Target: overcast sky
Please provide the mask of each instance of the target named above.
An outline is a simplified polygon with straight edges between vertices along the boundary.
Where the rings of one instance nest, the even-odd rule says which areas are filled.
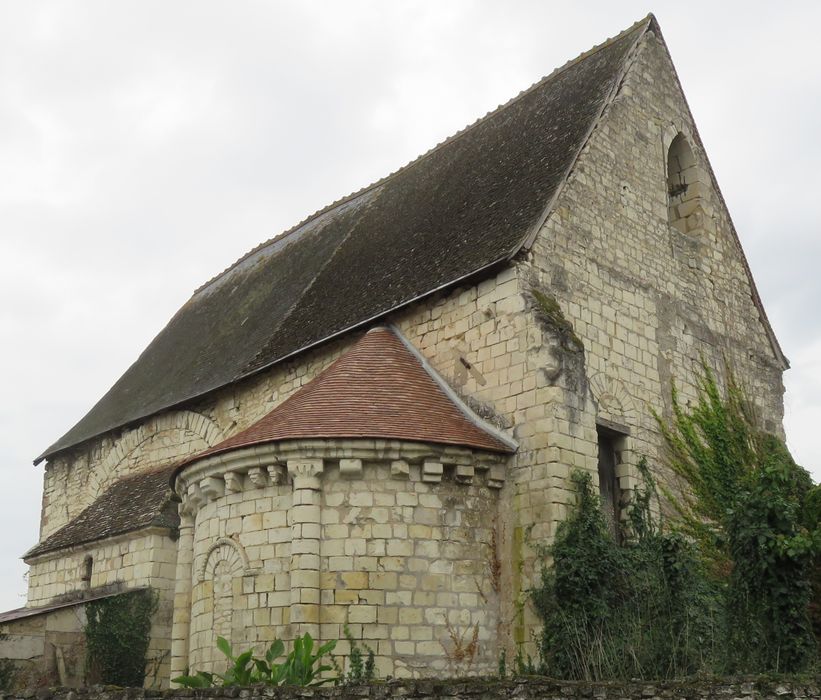
[[[43,468],[31,460],[73,425],[126,369],[194,289],[251,248],[332,201],[396,169],[576,55],[654,11],[659,20],[771,320],[793,368],[787,372],[786,424],[789,444],[799,462],[821,477],[821,236],[819,232],[821,185],[821,54],[818,50],[819,2],[626,2],[429,1],[197,2],[33,2],[0,0],[0,547],[0,611],[24,604],[24,566],[17,558],[37,540]]]

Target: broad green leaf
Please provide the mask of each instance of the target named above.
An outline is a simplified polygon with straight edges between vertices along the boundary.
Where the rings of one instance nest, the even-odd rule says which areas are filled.
[[[227,640],[223,637],[219,636],[216,643],[217,648],[227,657],[233,661],[234,659],[231,646]]]
[[[284,653],[285,646],[282,640],[276,639],[271,645],[266,654],[266,660],[270,663]]]

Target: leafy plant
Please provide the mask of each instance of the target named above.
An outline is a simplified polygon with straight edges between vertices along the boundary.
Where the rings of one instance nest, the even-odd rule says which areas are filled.
[[[230,663],[225,674],[202,672],[197,672],[172,679],[172,682],[188,688],[228,687],[236,686],[243,687],[259,683],[273,686],[286,685],[303,686],[317,686],[336,680],[332,678],[320,678],[321,674],[332,669],[331,665],[323,665],[320,660],[335,648],[336,644],[335,640],[316,647],[310,634],[295,638],[292,650],[280,664],[275,661],[284,654],[285,646],[282,640],[274,640],[262,658],[255,657],[252,649],[235,656],[231,646],[223,637],[217,637],[217,648],[226,656]]]
[[[346,624],[343,629],[346,640],[349,642],[350,649],[349,656],[349,669],[347,674],[333,661],[338,674],[337,682],[351,683],[368,682],[372,680],[375,676],[375,657],[373,649],[364,642],[361,647]],[[363,647],[367,655],[363,657]]]
[[[589,472],[575,472],[572,477],[577,493],[577,505],[568,519],[560,525],[554,545],[542,549],[543,563],[540,585],[531,591],[531,601],[544,624],[539,641],[539,663],[517,657],[518,672],[537,672],[563,678],[593,680],[621,678],[668,678],[696,672],[705,665],[714,642],[717,595],[708,582],[691,546],[679,534],[664,532],[651,518],[650,505],[655,486],[644,461],[640,465],[645,484],[635,493],[628,515],[633,535],[620,547],[604,520]]]
[[[5,659],[0,659],[0,692],[3,692],[11,690],[16,676],[16,670],[13,661],[3,658]],[[8,635],[0,634],[0,640],[6,639]]]
[[[146,656],[150,639],[151,620],[157,608],[158,598],[156,592],[150,589],[144,589],[90,602],[86,605],[86,624],[84,630],[86,642],[86,670],[88,675],[104,683],[126,687],[142,687],[146,672]]]
[[[760,429],[751,405],[729,368],[723,394],[710,368],[702,363],[703,372],[698,384],[695,406],[684,409],[673,386],[673,420],[668,424],[656,416],[667,446],[669,467],[686,483],[681,495],[666,494],[681,517],[681,532],[697,540],[715,578],[726,586],[723,670],[735,672],[794,672],[806,670],[818,652],[809,616],[812,606],[814,580],[818,586],[821,546],[819,521],[818,490],[805,470],[796,465],[782,441]]]

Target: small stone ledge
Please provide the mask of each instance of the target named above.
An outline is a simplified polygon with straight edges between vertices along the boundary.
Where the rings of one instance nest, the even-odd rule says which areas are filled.
[[[351,686],[310,688],[284,687],[219,688],[197,691],[182,689],[161,691],[107,686],[94,686],[83,688],[39,688],[0,694],[0,700],[140,700],[152,698],[174,699],[179,698],[270,698],[282,700],[296,700],[300,698],[339,699],[369,698],[373,700],[387,700],[398,697],[408,700],[505,700],[509,698],[532,700],[565,700],[569,698],[592,698],[596,700],[736,700],[818,700],[821,677],[797,680],[775,680],[767,678],[732,679],[689,679],[665,682],[565,682],[544,678],[531,677],[507,680],[488,678],[396,680]]]

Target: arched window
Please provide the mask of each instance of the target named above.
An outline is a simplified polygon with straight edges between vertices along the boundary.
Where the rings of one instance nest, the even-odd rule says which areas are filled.
[[[668,218],[670,224],[683,233],[695,234],[703,225],[704,215],[703,198],[706,192],[706,174],[697,161],[685,134],[679,133],[672,142],[668,152],[667,169]]]
[[[93,570],[93,556],[87,555],[83,561],[81,575],[81,581],[87,584],[90,584],[92,576]]]

